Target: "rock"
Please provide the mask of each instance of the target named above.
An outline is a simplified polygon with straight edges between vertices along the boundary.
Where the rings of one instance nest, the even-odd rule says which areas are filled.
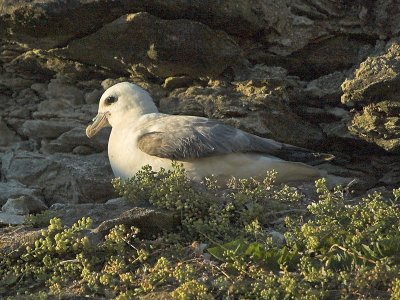
[[[183,0],[178,2],[153,0],[143,3],[139,1],[110,1],[106,0],[92,1],[77,0],[72,3],[57,3],[53,0],[35,0],[27,2],[23,0],[3,2],[0,14],[0,34],[8,40],[13,40],[29,48],[48,49],[62,47],[79,38],[92,34],[124,14],[135,12],[146,11],[158,17],[170,20],[184,19],[202,23],[216,30],[223,30],[251,46],[248,56],[253,61],[258,60],[268,64],[272,61],[284,64],[291,70],[295,69],[304,75],[329,73],[340,68],[350,67],[357,62],[359,50],[369,45],[369,41],[378,37],[383,40],[395,36],[399,31],[397,0],[388,0],[375,2],[355,1],[336,1],[322,0],[317,3],[303,0],[295,1],[284,0],[279,2],[270,0],[238,1],[234,0],[210,1],[193,1]],[[117,55],[116,60],[127,57],[113,54],[110,59]],[[119,35],[113,31],[110,36]]]
[[[13,98],[14,98],[17,104],[26,106],[24,107],[26,108],[36,108],[36,105],[33,105],[40,101],[39,97],[36,95],[35,91],[29,88],[24,88],[26,89],[23,89],[14,94],[13,93]]]
[[[377,174],[380,178],[379,179],[379,183],[383,184],[392,188],[398,188],[400,185],[400,161],[397,155],[385,156],[381,155],[374,159],[371,164],[374,167],[378,170]]]
[[[46,118],[50,118],[56,116],[61,116],[62,113],[67,112],[69,116],[73,109],[71,110],[72,107],[68,104],[62,101],[54,100],[46,100],[41,102],[38,106],[38,111],[33,113],[32,116],[35,118],[39,118],[43,117]]]
[[[342,93],[341,86],[345,79],[345,75],[341,72],[335,72],[330,74],[320,77],[308,83],[305,91],[309,97],[312,97],[316,101],[323,100],[325,105],[328,103],[337,104],[339,101]]]
[[[312,38],[307,41],[307,39],[300,41],[299,32],[295,32],[297,40],[293,44],[296,48],[306,42],[310,42],[304,48],[297,52],[292,53],[287,59],[284,58],[281,65],[289,70],[294,74],[306,79],[314,79],[324,75],[327,75],[344,69],[348,69],[360,62],[360,53],[364,48],[369,46],[368,43],[349,36],[332,36],[326,39],[322,38],[316,45],[312,44]],[[327,37],[326,33],[321,32],[321,37],[323,36]],[[313,32],[314,33],[311,33],[315,38],[317,34]]]
[[[62,75],[72,80],[85,80],[89,78],[98,78],[111,75],[112,73],[94,66],[85,65],[80,62],[62,59],[56,56],[50,52],[39,49],[34,49],[23,53],[4,66],[8,73],[14,73],[23,74],[38,81],[47,81],[54,78],[57,75]],[[47,84],[36,82],[33,83],[31,88],[38,91],[42,96],[47,89]],[[42,86],[44,86],[44,92]]]
[[[104,204],[110,204],[120,206],[131,206],[131,202],[125,198],[121,197],[117,198],[114,198],[109,200]]]
[[[72,151],[73,154],[80,155],[88,155],[93,153],[94,152],[92,148],[91,147],[79,145],[80,146],[75,147]],[[62,150],[61,152],[63,152]]]
[[[125,77],[120,77],[118,78],[108,78],[102,81],[101,84],[102,87],[104,91],[108,89],[110,87],[118,83],[122,82],[129,81],[129,79]]]
[[[10,214],[25,215],[34,213],[38,213],[48,208],[47,207],[40,199],[30,196],[24,195],[22,196],[8,199],[6,203],[2,206],[2,212],[5,212]]]
[[[31,89],[41,96],[42,97],[44,98],[45,96],[46,90],[47,92],[47,86],[49,85],[42,83],[35,83],[31,85]]]
[[[84,204],[63,204],[57,203],[52,205],[49,210],[50,214],[61,218],[63,224],[70,226],[83,217],[90,217],[93,222],[93,233],[97,235],[103,236],[113,227],[120,224],[124,224],[128,228],[132,226],[138,227],[142,236],[150,238],[162,231],[171,231],[176,228],[177,222],[173,217],[171,213],[164,212],[153,208],[136,207],[128,201],[121,198],[117,198],[102,204],[98,203]]]
[[[59,137],[62,134],[80,125],[78,122],[70,120],[26,120],[21,127],[21,134],[27,137],[35,139],[49,138],[51,139]]]
[[[6,1],[2,4],[2,9],[0,13],[1,34],[7,36],[11,36],[16,40],[27,44],[34,48],[44,48],[46,49],[62,45],[74,37],[82,34],[99,27],[104,22],[108,22],[112,20],[121,13],[121,9],[118,10],[117,3],[106,1],[97,2],[89,1],[74,1],[73,3],[61,2],[50,0],[40,1],[36,0],[29,2],[22,0],[17,0],[12,2]],[[9,27],[9,30],[4,29]]]
[[[7,147],[21,140],[19,136],[15,135],[17,134],[9,128],[8,127],[6,123],[0,118],[0,148],[3,147]]]
[[[377,103],[366,105],[361,112],[357,112],[354,116],[349,127],[350,132],[362,139],[377,145],[382,148],[392,153],[400,153],[400,119],[399,114],[400,110],[400,106],[399,102],[391,101],[383,101]]]
[[[25,220],[25,216],[14,214],[4,212],[0,212],[0,224],[5,225],[19,225],[23,224]]]
[[[59,152],[68,153],[73,151],[77,154],[82,154],[86,155],[95,152],[99,152],[107,150],[108,140],[110,134],[111,128],[106,128],[101,131],[95,136],[91,139],[87,138],[84,126],[79,126],[74,128],[69,131],[64,133],[57,138],[42,146],[41,150],[46,153],[52,153]]]
[[[101,202],[111,198],[114,192],[110,182],[113,177],[106,153],[88,155],[83,158],[77,155],[57,154],[44,156],[46,155],[24,151],[10,151],[3,156],[2,161],[2,174],[7,181],[12,180],[16,180],[28,186],[34,186],[42,190],[46,204],[50,205],[54,203],[76,203]]]
[[[318,166],[317,165],[318,169],[325,171],[328,175],[326,177],[330,188],[336,185],[349,186],[350,189],[360,192],[364,191],[376,185],[378,181],[372,169],[363,171],[357,170],[357,166],[353,166],[348,161],[345,166],[341,166],[328,163],[322,164]]]
[[[32,113],[32,117],[36,119],[51,119],[56,118],[65,119],[69,119],[81,121],[85,124],[89,123],[92,119],[97,113],[98,105],[81,105],[78,107],[69,107],[62,103],[55,101],[46,100],[41,102],[39,106],[39,110]]]
[[[375,33],[381,39],[386,39],[399,34],[400,28],[400,23],[399,19],[400,15],[400,12],[397,0],[390,0],[388,1],[384,1],[362,2],[361,11],[359,17],[365,30],[371,34]],[[371,22],[372,19],[375,22]]]
[[[169,77],[165,79],[163,86],[165,88],[168,90],[173,90],[177,88],[187,87],[188,86],[193,83],[193,78],[192,78],[188,76],[180,76],[176,77]]]
[[[340,186],[345,188],[347,187],[351,187],[352,184],[355,179],[355,178],[348,177],[344,177],[333,175],[328,175],[326,176],[327,186],[330,189],[336,188],[334,187]]]
[[[398,58],[400,55],[400,41],[394,40],[387,44],[384,50],[384,53],[376,56],[368,57],[358,68],[354,73],[353,78],[347,80],[341,85],[344,93],[341,99],[343,103],[357,107],[354,111],[352,119],[348,126],[350,132],[354,135],[361,139],[376,145],[392,153],[400,153],[400,144],[399,140],[400,134],[400,117],[399,119],[400,106],[398,100],[398,91],[400,88],[400,61]]]
[[[398,91],[400,87],[400,62],[398,58],[400,54],[400,42],[394,41],[388,43],[387,51],[381,55],[373,57],[369,57],[363,62],[360,65],[354,73],[353,78],[346,80],[342,85],[343,94],[341,100],[343,103],[351,105],[353,103],[367,104],[384,100],[392,100],[397,101],[398,97]]]
[[[60,218],[65,225],[70,226],[80,219],[84,217],[89,217],[92,219],[94,228],[98,226],[103,222],[107,220],[116,218],[122,213],[132,208],[133,204],[129,202],[120,203],[95,203],[75,204],[67,203],[69,204],[56,203],[52,205],[49,209],[50,214]]]
[[[131,209],[122,213],[121,215],[114,219],[110,219],[103,222],[96,228],[92,231],[99,234],[104,235],[109,232],[110,229],[118,225],[123,224],[127,227],[134,226],[140,228],[140,235],[146,238],[152,238],[156,236],[162,232],[174,230],[178,224],[177,220],[173,217],[172,213],[164,212],[151,208],[135,207]]]
[[[85,94],[85,103],[90,104],[98,104],[103,92],[104,91],[98,90],[100,89],[96,89],[90,92]]]
[[[277,231],[272,230],[268,232],[271,237],[273,242],[278,245],[284,245],[285,243],[285,238],[283,234]]]
[[[28,3],[23,0],[17,0],[10,2],[3,2],[0,14],[1,33],[33,48],[43,48],[48,49],[62,45],[71,40],[94,30],[124,14],[134,11],[146,11],[171,19],[192,19],[206,23],[213,27],[222,29],[245,36],[250,35],[255,35],[264,28],[268,20],[273,24],[279,21],[274,16],[277,12],[276,8],[268,10],[272,5],[258,1],[253,2],[226,0],[217,3],[210,1],[194,2],[190,1],[168,2],[152,0],[145,3],[128,1],[90,1],[78,0],[73,3],[59,3],[55,4],[53,0],[35,0]]]
[[[91,160],[93,154],[107,150],[108,131],[103,131],[92,140],[85,138],[84,126],[96,115],[98,101],[103,91],[117,82],[131,81],[149,91],[162,112],[203,116],[216,119],[258,135],[320,151],[333,152],[338,157],[335,162],[351,157],[342,167],[351,171],[354,164],[359,163],[357,178],[363,178],[366,187],[371,183],[393,185],[398,181],[397,168],[393,165],[393,172],[382,163],[371,173],[366,159],[359,153],[383,155],[386,151],[395,154],[399,153],[399,112],[397,92],[400,86],[399,67],[400,40],[396,37],[400,22],[397,0],[374,1],[288,0],[279,1],[265,0],[178,1],[76,0],[71,2],[50,0],[6,0],[0,6],[0,158],[3,162],[0,180],[5,181],[8,176],[24,181],[17,189],[35,191],[49,204],[58,201],[91,202],[90,185],[97,201],[106,201],[99,191],[100,162],[91,183],[86,183],[91,174],[83,175],[84,160]],[[10,147],[16,153],[31,153],[15,157],[8,167]],[[7,200],[1,195],[3,181],[0,185],[0,204]],[[341,169],[336,176],[349,177]],[[108,184],[106,195],[113,194]],[[107,164],[105,153],[102,161]],[[61,177],[67,178],[63,185]]]
[[[30,87],[34,82],[30,79],[23,78],[12,74],[6,73],[0,73],[0,90],[2,89],[6,90],[19,91]]]
[[[22,108],[17,108],[11,111],[8,116],[12,118],[29,119],[30,117],[30,110],[24,107]]]
[[[84,103],[84,95],[82,91],[75,86],[68,84],[64,83],[61,79],[52,79],[49,84],[45,96],[50,100],[57,100],[72,106],[75,105]]]
[[[54,54],[82,62],[104,66],[121,74],[126,74],[128,69],[133,65],[141,63],[153,74],[160,77],[176,76],[185,74],[195,76],[219,75],[229,66],[237,63],[240,55],[240,49],[236,42],[223,32],[213,30],[203,24],[183,19],[179,20],[163,20],[146,13],[139,13],[125,15],[104,26],[93,34],[71,41],[66,48],[52,50]]]
[[[357,140],[357,137],[355,136],[349,131],[347,123],[348,123],[348,120],[344,119],[342,120],[337,122],[325,123],[319,123],[319,125],[323,130],[327,137],[332,138],[338,138],[352,140]]]
[[[9,181],[7,182],[0,182],[0,206],[4,205],[8,199],[13,198],[17,198],[21,196],[25,196],[29,198],[41,199],[42,197],[41,191],[39,189],[31,187],[28,187],[16,181]]]
[[[396,166],[396,169],[390,171],[384,174],[379,180],[379,182],[389,186],[392,186],[397,188],[400,184],[400,170],[399,166]]]

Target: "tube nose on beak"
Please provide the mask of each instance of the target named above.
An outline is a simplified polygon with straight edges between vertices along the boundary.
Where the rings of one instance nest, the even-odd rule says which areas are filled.
[[[98,113],[94,119],[93,120],[92,119],[93,123],[88,125],[86,129],[86,134],[88,138],[92,138],[95,135],[104,127],[109,126],[109,123],[107,117],[110,114],[108,113],[102,113],[104,114]]]

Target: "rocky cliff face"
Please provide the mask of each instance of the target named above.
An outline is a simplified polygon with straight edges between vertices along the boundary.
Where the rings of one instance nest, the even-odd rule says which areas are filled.
[[[55,203],[75,203],[104,202],[114,196],[110,181],[112,174],[105,154],[109,132],[104,132],[93,140],[86,139],[84,127],[96,113],[98,100],[105,89],[118,81],[132,81],[148,90],[154,97],[162,112],[205,116],[218,119],[258,135],[297,145],[336,154],[337,160],[322,167],[336,176],[358,179],[356,188],[364,190],[380,186],[394,186],[400,183],[400,121],[399,117],[400,65],[400,0],[361,1],[299,0],[272,1],[268,0],[178,1],[78,0],[70,1],[48,0],[0,0],[0,148],[1,171],[0,206],[9,199],[21,196],[34,197],[49,206]]]

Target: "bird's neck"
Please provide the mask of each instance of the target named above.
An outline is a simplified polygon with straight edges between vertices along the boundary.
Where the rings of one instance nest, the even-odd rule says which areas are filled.
[[[146,105],[143,105],[137,106],[128,110],[123,114],[122,114],[120,118],[110,120],[110,123],[113,128],[118,127],[119,127],[122,123],[125,127],[126,123],[134,123],[142,117],[142,116],[153,113],[158,113],[158,110],[156,106],[152,103],[146,103]]]

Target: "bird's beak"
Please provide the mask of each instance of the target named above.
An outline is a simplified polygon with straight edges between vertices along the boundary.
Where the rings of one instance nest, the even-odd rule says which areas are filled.
[[[111,114],[108,112],[104,113],[98,113],[94,119],[93,120],[92,119],[93,123],[88,125],[86,129],[86,134],[88,138],[90,138],[97,134],[103,127],[110,126],[107,117]]]

